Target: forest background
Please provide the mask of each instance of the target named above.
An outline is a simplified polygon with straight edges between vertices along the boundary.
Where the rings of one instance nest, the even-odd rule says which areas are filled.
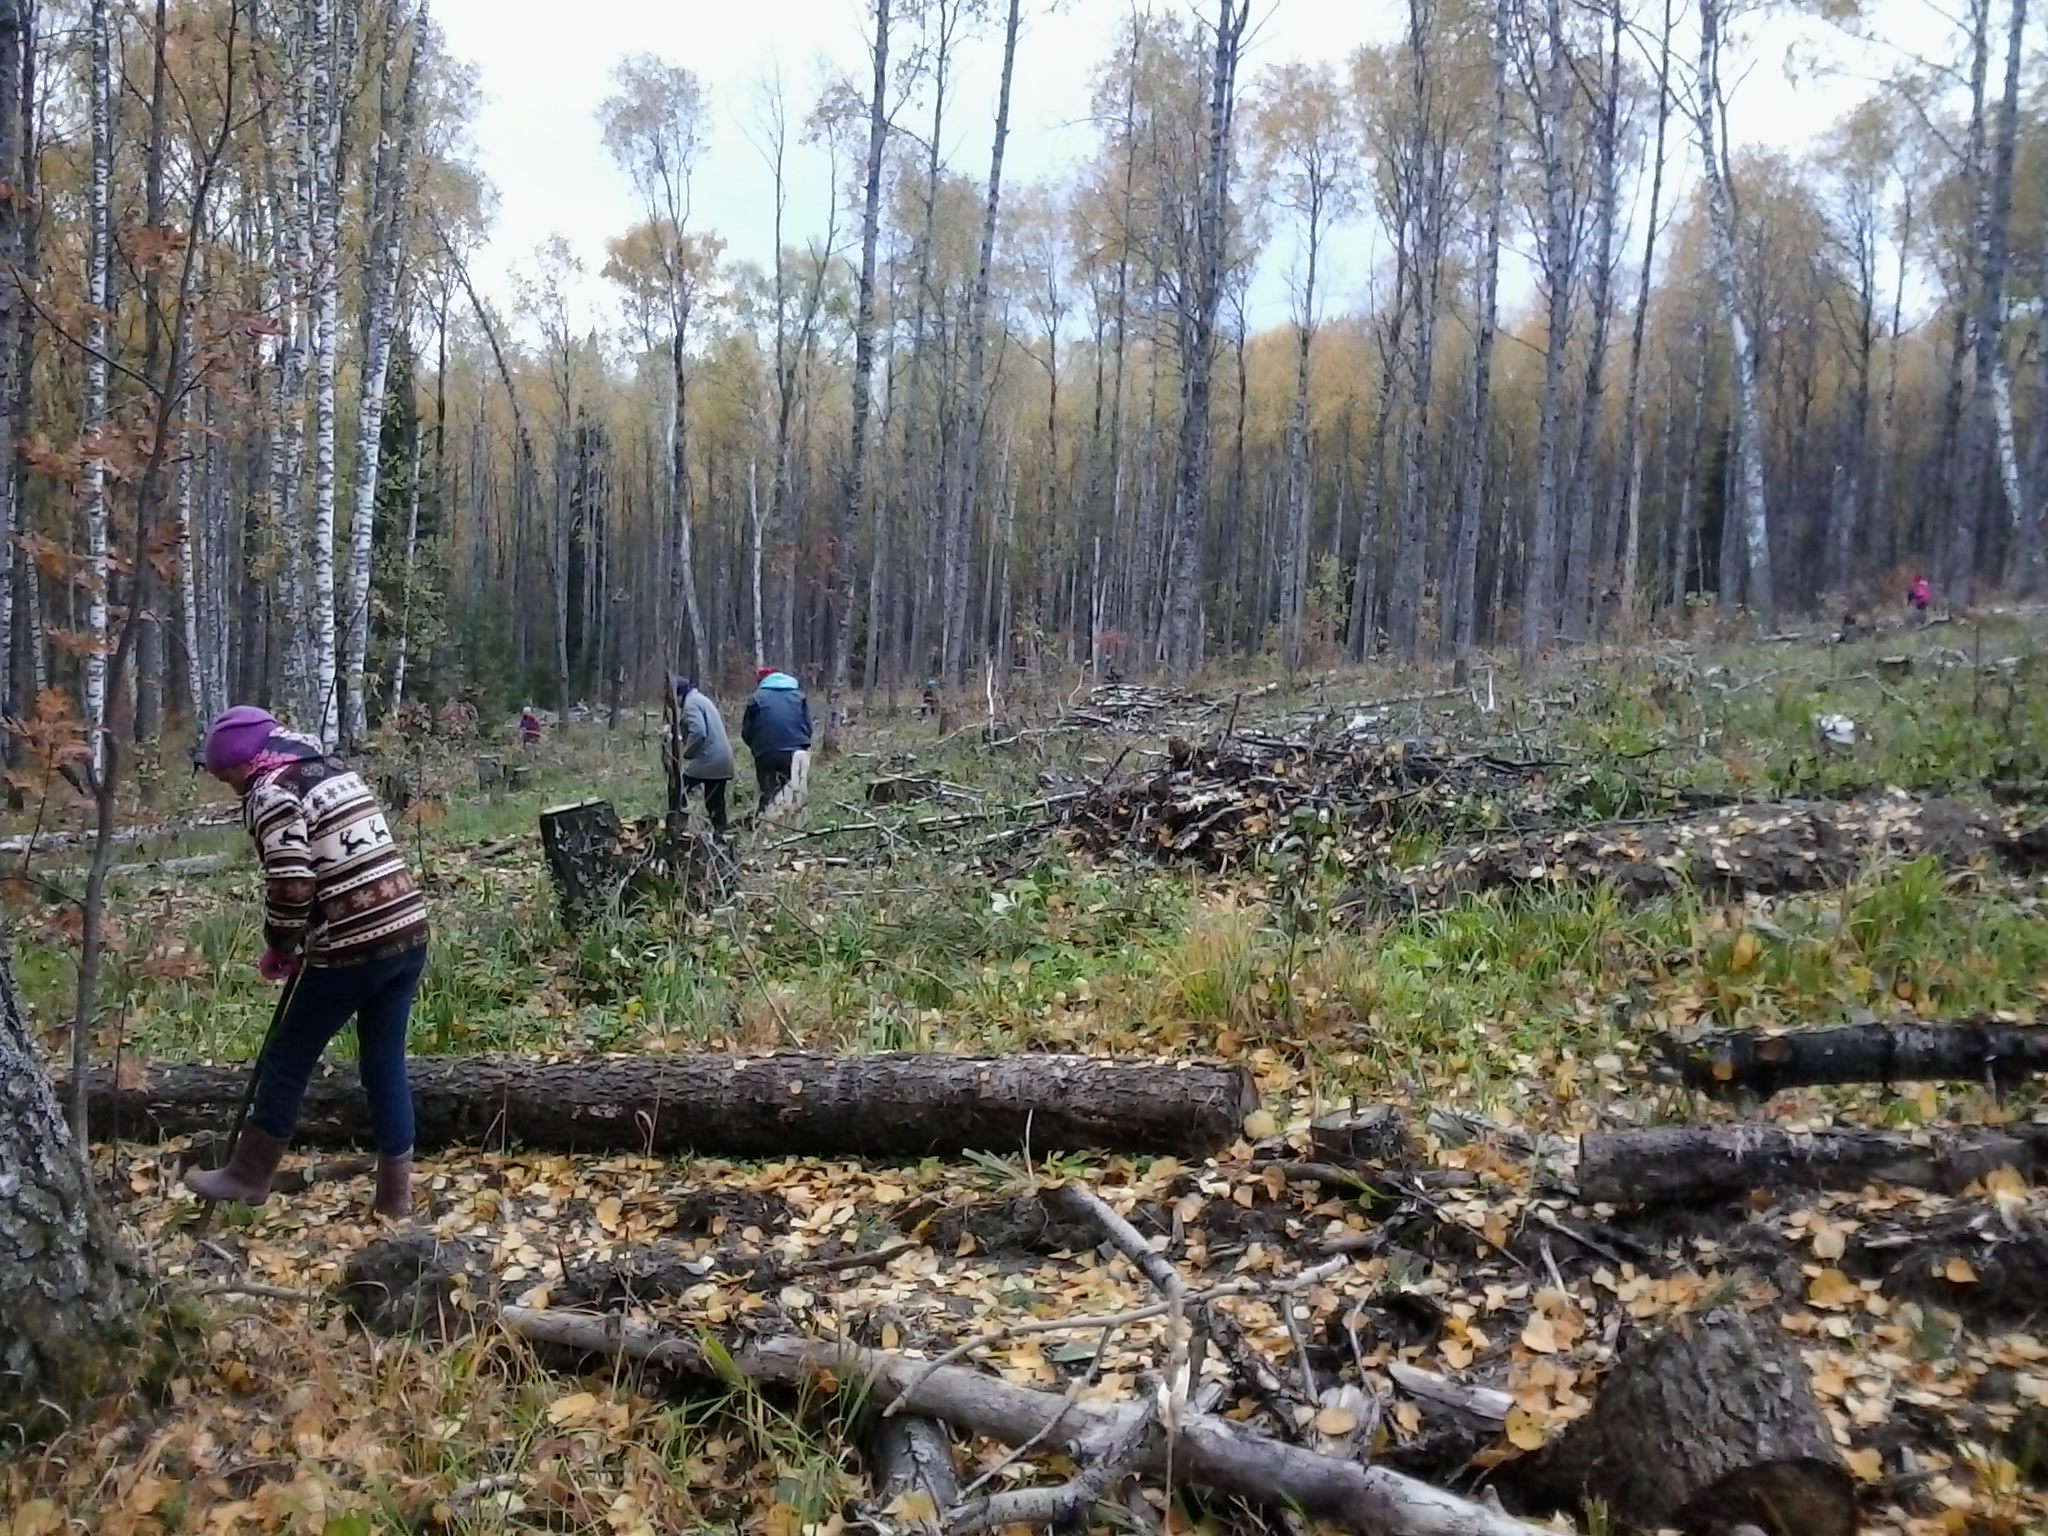
[[[0,268],[0,648],[15,713],[102,724],[152,757],[167,728],[247,697],[348,742],[411,702],[620,706],[674,668],[737,688],[760,661],[792,667],[833,694],[887,695],[930,678],[979,692],[1085,663],[1134,671],[1445,655],[1510,644],[1526,658],[1710,607],[1757,614],[1889,604],[1923,571],[1946,600],[2040,584],[2048,355],[2039,335],[2048,258],[2048,77],[2027,0],[1928,23],[1929,50],[1885,49],[1895,68],[1809,146],[1764,146],[1729,107],[1734,50],[1776,18],[1756,6],[1411,0],[1386,43],[1334,59],[1245,61],[1262,19],[1240,0],[1124,15],[1091,68],[1091,150],[1049,181],[1004,179],[1024,0],[869,0],[866,71],[803,98],[785,80],[722,103],[683,65],[627,52],[594,123],[644,214],[610,236],[599,273],[551,239],[505,285],[476,280],[493,197],[469,155],[476,89],[422,0],[0,0]],[[734,259],[692,187],[711,140],[733,133],[758,153],[773,257]],[[1280,274],[1290,319],[1256,326],[1259,274]],[[827,207],[797,206],[799,161],[829,166]],[[963,60],[999,83],[962,101]],[[614,305],[589,324],[593,277]]]

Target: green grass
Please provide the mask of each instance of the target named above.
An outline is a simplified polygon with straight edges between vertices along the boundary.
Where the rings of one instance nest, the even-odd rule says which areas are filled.
[[[2013,878],[1957,879],[1924,862],[1872,866],[1849,890],[1744,912],[1694,897],[1630,905],[1602,888],[1498,894],[1360,929],[1333,915],[1352,871],[1313,841],[1269,854],[1221,883],[1185,869],[1094,862],[1049,848],[992,884],[943,840],[857,830],[817,837],[758,859],[741,902],[720,912],[643,911],[566,933],[533,858],[477,863],[464,849],[531,830],[543,806],[601,794],[629,817],[655,811],[661,792],[652,751],[633,729],[553,741],[531,790],[479,797],[465,758],[440,764],[443,805],[404,831],[432,895],[437,936],[413,1031],[417,1051],[755,1049],[782,1043],[851,1050],[1076,1048],[1275,1054],[1347,1093],[1418,1084],[1478,1100],[1522,1098],[1562,1066],[1634,1051],[1650,1029],[1676,1023],[1827,1023],[1859,1010],[1951,1016],[2037,1007],[2048,970],[2048,933],[2035,886]],[[1454,700],[1425,730],[1561,760],[1562,812],[1585,820],[1661,813],[1679,785],[1763,795],[1838,793],[1898,782],[1977,798],[1984,776],[2030,777],[2048,760],[2048,680],[2028,631],[1986,625],[1980,667],[1974,632],[1919,631],[1832,650],[1748,646],[1669,663],[1648,657],[1585,664],[1484,718]],[[118,1023],[130,1048],[152,1057],[247,1058],[260,1038],[275,994],[252,971],[259,942],[254,873],[241,856],[228,871],[186,883],[165,908],[148,873],[114,888],[126,939],[109,970],[101,1035]],[[967,786],[992,805],[1036,798],[1043,773],[1098,776],[1123,746],[1087,734],[1053,735],[992,755],[969,732],[932,750],[928,722],[877,724],[858,758],[824,758],[803,820],[768,835],[943,814],[946,806],[866,807],[865,782],[906,766]],[[17,944],[22,989],[45,1024],[68,1015],[73,960],[57,943]],[[1392,857],[1410,864],[1490,825],[1478,804],[1460,826],[1405,828]],[[1823,710],[1858,720],[1856,749],[1820,752],[1810,723]],[[1909,677],[1877,677],[1878,656],[1912,654]],[[1304,690],[1271,699],[1276,716],[1322,697]],[[239,850],[239,832],[208,833],[203,846]]]

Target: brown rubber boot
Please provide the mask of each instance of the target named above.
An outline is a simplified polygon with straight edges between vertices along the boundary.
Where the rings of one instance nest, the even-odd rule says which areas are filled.
[[[392,1158],[380,1158],[376,1166],[374,1208],[377,1215],[396,1221],[405,1220],[412,1215],[412,1183],[413,1159],[410,1153]]]
[[[288,1141],[274,1137],[252,1125],[245,1125],[236,1142],[227,1165],[217,1170],[190,1170],[183,1176],[186,1186],[206,1201],[261,1205],[268,1198],[271,1183],[288,1145]]]

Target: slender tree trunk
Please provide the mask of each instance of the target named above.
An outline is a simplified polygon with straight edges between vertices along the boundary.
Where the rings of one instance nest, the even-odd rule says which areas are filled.
[[[668,481],[671,523],[671,610],[687,623],[691,645],[691,677],[707,676],[714,663],[698,589],[691,513],[692,491],[688,434],[686,336],[690,307],[686,302],[677,310],[671,351],[672,377]],[[671,639],[670,655],[680,650],[680,632]]]
[[[108,410],[112,246],[111,235],[112,158],[112,19],[108,0],[91,0],[89,93],[90,157],[88,197],[87,298],[85,378],[81,425],[84,454],[81,494],[85,524],[87,602],[82,704],[95,771],[105,762],[104,732],[108,722],[107,649],[109,634],[108,584],[110,580],[108,482],[105,439],[110,430]]]
[[[1650,188],[1636,303],[1633,316],[1624,413],[1624,448],[1622,459],[1628,473],[1624,544],[1620,576],[1619,617],[1625,639],[1635,630],[1639,566],[1644,452],[1642,442],[1642,382],[1646,332],[1661,211],[1670,105],[1670,72],[1674,0],[1665,0],[1657,63],[1657,99]],[[1618,4],[1611,14],[1617,32],[1623,24]]]
[[[326,744],[335,745],[339,736],[334,565],[336,487],[339,258],[339,213],[344,89],[339,79],[341,56],[333,0],[308,0],[310,15],[312,158],[308,180],[313,196],[311,290],[313,314],[313,479],[310,529],[312,645],[313,664],[310,727]]]
[[[842,484],[842,507],[835,596],[838,608],[831,653],[830,696],[834,702],[844,696],[850,675],[857,564],[855,549],[865,508],[867,445],[874,363],[876,314],[875,285],[880,225],[880,205],[888,124],[887,115],[888,65],[892,0],[873,0],[874,30],[872,51],[873,75],[863,202],[862,243],[855,324],[849,453]]]
[[[1492,371],[1498,319],[1498,285],[1507,152],[1507,52],[1513,17],[1510,0],[1497,0],[1490,29],[1490,72],[1493,106],[1486,177],[1484,231],[1479,257],[1477,314],[1473,372],[1472,442],[1462,486],[1457,546],[1453,554],[1450,581],[1454,596],[1450,633],[1457,658],[1469,658],[1474,646],[1477,609],[1477,556],[1489,477],[1492,428]]]
[[[1312,483],[1309,449],[1313,342],[1316,328],[1316,288],[1322,231],[1318,188],[1310,186],[1311,209],[1304,217],[1305,260],[1300,306],[1296,319],[1296,376],[1288,439],[1287,517],[1282,592],[1282,658],[1290,676],[1302,666],[1306,603],[1310,566],[1313,512]]]
[[[1722,0],[1701,0],[1702,35],[1696,111],[1716,283],[1729,331],[1738,424],[1738,459],[1734,481],[1736,493],[1731,499],[1747,559],[1750,603],[1765,629],[1773,624],[1776,610],[1763,465],[1763,449],[1757,349],[1743,311],[1732,204],[1722,165],[1718,117],[1721,101],[1719,65]]]
[[[1020,27],[1021,0],[1009,0],[1005,23],[1003,53],[976,277],[967,320],[967,369],[958,466],[954,480],[957,515],[949,519],[948,573],[964,570],[971,545],[971,531],[975,519],[984,423],[988,407],[985,372],[994,251],[1000,213],[1003,164],[1009,125],[1017,41]],[[956,595],[949,579],[944,652],[948,664],[947,677],[957,685],[964,679],[964,590]]]
[[[1598,451],[1612,310],[1617,214],[1620,195],[1618,180],[1618,121],[1622,88],[1622,19],[1617,5],[1611,12],[1610,49],[1602,72],[1596,136],[1597,181],[1592,280],[1592,327],[1581,407],[1580,431],[1569,499],[1570,532],[1567,541],[1563,633],[1568,640],[1583,641],[1590,635],[1595,608],[1593,560],[1599,501]]]
[[[355,450],[355,472],[342,665],[347,688],[347,738],[357,743],[368,733],[368,649],[375,515],[381,468],[380,447],[401,269],[408,222],[421,55],[428,18],[425,0],[415,15],[403,87],[395,92],[393,82],[400,42],[400,0],[385,0],[380,121],[376,167],[369,193],[371,208],[363,307],[363,356]]]
[[[1711,352],[1703,320],[1695,335],[1696,369],[1693,392],[1693,414],[1674,530],[1671,590],[1671,606],[1682,614],[1692,589],[1691,580],[1697,535],[1697,485],[1700,458],[1704,443],[1706,402],[1709,384]]]
[[[1570,64],[1564,32],[1563,0],[1547,0],[1548,58],[1541,111],[1546,217],[1542,249],[1543,280],[1547,293],[1547,329],[1539,432],[1537,483],[1533,520],[1527,552],[1521,616],[1520,655],[1524,670],[1532,668],[1543,650],[1555,637],[1556,544],[1563,490],[1561,447],[1565,365],[1569,339],[1575,262],[1568,173],[1566,116],[1570,98]]]
[[[1397,250],[1394,297],[1380,349],[1380,394],[1367,454],[1366,481],[1357,538],[1347,642],[1353,661],[1369,661],[1377,650],[1377,551],[1387,446],[1393,424],[1400,413],[1399,361],[1408,310],[1407,287],[1412,279],[1404,250]]]
[[[1410,73],[1411,138],[1408,152],[1405,230],[1413,237],[1415,327],[1409,369],[1411,392],[1405,444],[1400,467],[1394,566],[1389,590],[1388,623],[1390,647],[1403,662],[1413,663],[1419,652],[1426,592],[1427,505],[1431,476],[1435,341],[1439,317],[1449,194],[1444,131],[1436,124],[1438,86],[1429,49],[1438,14],[1433,0],[1410,0],[1407,50]]]
[[[1973,581],[1980,568],[1987,536],[1982,510],[1992,494],[1986,467],[1993,462],[2010,524],[2016,528],[2026,502],[2020,479],[2012,415],[2010,371],[2004,352],[2009,236],[2027,0],[2011,0],[2004,79],[1992,145],[1989,183],[1983,203],[1978,241],[1978,302],[1974,325],[1974,399],[1963,485],[1965,494],[1964,552],[1956,571],[1965,583]],[[1966,584],[1958,594],[1967,600],[1970,590]]]
[[[1231,132],[1236,100],[1235,78],[1249,13],[1249,0],[1220,0],[1211,71],[1206,163],[1197,204],[1193,271],[1185,274],[1177,325],[1181,368],[1180,457],[1175,480],[1172,536],[1175,542],[1165,625],[1169,666],[1184,675],[1198,667],[1202,635],[1200,584],[1210,461],[1210,407],[1216,331],[1225,268]]]
[[[16,661],[17,538],[22,528],[21,477],[16,427],[27,383],[23,347],[28,314],[20,279],[24,264],[24,211],[18,198],[0,199],[0,716],[26,713]],[[24,86],[29,40],[29,0],[0,0],[0,175],[18,181],[25,152]],[[0,761],[11,767],[16,762],[17,744],[11,734],[0,740]],[[35,614],[28,613],[24,627],[34,626]]]

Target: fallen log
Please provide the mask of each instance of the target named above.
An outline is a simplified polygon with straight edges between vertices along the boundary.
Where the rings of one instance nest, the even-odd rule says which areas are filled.
[[[1629,1348],[1603,1381],[1591,1412],[1570,1425],[1532,1474],[1560,1503],[1576,1503],[1589,1494],[1603,1500],[1622,1523],[1633,1529],[1726,1532],[1749,1526],[1810,1536],[1850,1536],[1856,1528],[1854,1485],[1836,1450],[1830,1429],[1815,1401],[1808,1372],[1790,1338],[1773,1321],[1723,1309],[1680,1322],[1667,1333]]]
[[[1683,1038],[1669,1034],[1654,1036],[1651,1046],[1689,1087],[1723,1100],[1750,1093],[1761,1099],[1791,1088],[1856,1083],[1964,1081],[2005,1087],[2033,1073],[2048,1071],[2048,1029],[1974,1020],[1944,1024],[1872,1024],[1785,1033],[1744,1030],[1718,1030]]]
[[[1191,1412],[1171,1434],[1162,1425],[1150,1428],[1130,1466],[1140,1475],[1189,1481],[1379,1536],[1538,1536],[1538,1528],[1480,1504],[1381,1467],[1339,1460],[1264,1437],[1234,1421]],[[878,1402],[907,1397],[906,1411],[945,1421],[968,1435],[992,1438],[1014,1447],[1034,1442],[1084,1465],[1105,1463],[1139,1418],[1153,1409],[1072,1401],[1062,1394],[1013,1385],[969,1368],[931,1363],[844,1343],[785,1336],[757,1340],[732,1349],[717,1361],[756,1383],[785,1385],[834,1383]],[[698,1376],[720,1375],[699,1342],[615,1317],[515,1307],[498,1312],[500,1326],[529,1342],[613,1358],[622,1356]]]
[[[115,829],[110,838],[111,844],[120,845],[160,838],[169,840],[193,833],[240,825],[240,812],[223,812],[204,815],[178,823],[135,826]],[[0,839],[0,856],[16,856],[44,850],[87,846],[97,842],[96,830],[45,832]]]
[[[915,1053],[840,1056],[788,1051],[748,1057],[711,1053],[553,1059],[502,1055],[415,1058],[410,1065],[419,1148],[514,1144],[549,1150],[632,1150],[654,1155],[688,1151],[738,1157],[805,1155],[915,1159],[972,1150],[1003,1152],[1094,1149],[1206,1156],[1233,1142],[1257,1101],[1250,1074],[1240,1067],[1188,1061],[1049,1055],[978,1057]],[[87,1080],[89,1115],[97,1135],[131,1139],[161,1138],[226,1128],[246,1082],[245,1066],[154,1063],[141,1072],[95,1069]],[[373,1141],[367,1106],[354,1072],[330,1068],[314,1077],[296,1140],[300,1146],[358,1146]]]
[[[2037,1163],[2034,1149],[2027,1141],[1998,1132],[1942,1133],[1923,1136],[1839,1128],[1798,1131],[1757,1124],[1705,1126],[1664,1126],[1586,1135],[1581,1142],[1576,1188],[1584,1202],[1621,1205],[1725,1199],[1757,1189],[1854,1189],[1874,1180],[1955,1192],[2007,1165],[2030,1177]]]

